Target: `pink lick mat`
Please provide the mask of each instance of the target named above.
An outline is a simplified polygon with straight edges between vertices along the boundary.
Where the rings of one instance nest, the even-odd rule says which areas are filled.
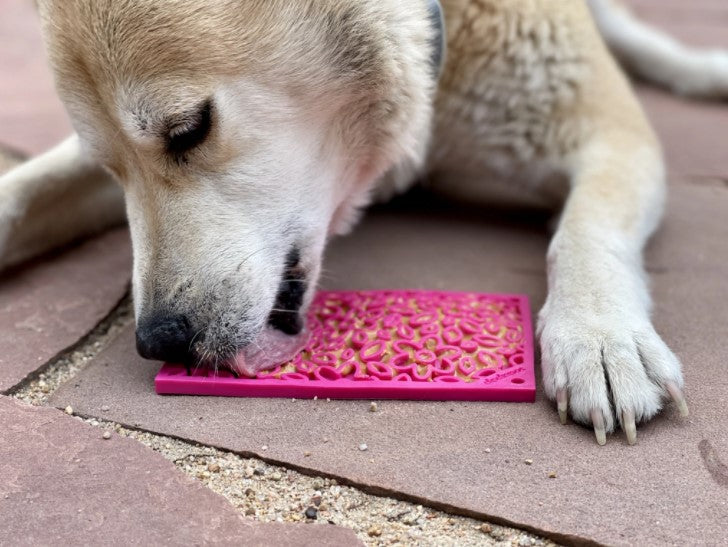
[[[309,311],[307,324],[312,334],[307,347],[290,362],[260,373],[254,378],[237,378],[228,371],[200,368],[188,375],[184,366],[165,364],[155,378],[156,392],[162,394],[212,395],[218,396],[362,399],[401,399],[533,402],[535,398],[534,347],[529,303],[526,296],[519,295],[400,290],[396,291],[362,291],[318,292]]]

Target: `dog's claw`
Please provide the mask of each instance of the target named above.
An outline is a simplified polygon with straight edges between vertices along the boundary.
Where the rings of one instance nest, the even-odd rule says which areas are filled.
[[[687,404],[684,395],[678,386],[673,382],[668,382],[666,385],[668,392],[675,403],[676,403],[680,416],[684,418],[689,416],[689,412]]]
[[[628,443],[630,445],[636,444],[637,438],[637,434],[635,420],[635,416],[634,411],[630,410],[625,410],[622,415],[622,427],[626,434]]]
[[[604,417],[600,410],[595,409],[591,411],[591,416],[595,434],[597,442],[600,446],[604,446],[606,443],[606,431]]]
[[[567,424],[568,406],[567,393],[566,389],[561,389],[557,391],[556,396],[558,413],[561,424]]]

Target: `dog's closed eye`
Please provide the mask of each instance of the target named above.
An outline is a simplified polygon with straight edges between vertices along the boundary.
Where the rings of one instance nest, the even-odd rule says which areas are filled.
[[[207,100],[191,115],[181,123],[177,124],[169,130],[166,141],[166,151],[171,155],[177,158],[181,158],[186,153],[194,149],[203,143],[208,136],[210,132],[212,124],[212,104],[211,100]]]

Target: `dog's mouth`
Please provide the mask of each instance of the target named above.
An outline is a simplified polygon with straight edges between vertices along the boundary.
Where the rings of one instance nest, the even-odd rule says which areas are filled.
[[[306,346],[309,338],[302,311],[303,302],[307,287],[306,273],[300,264],[300,252],[296,249],[292,249],[287,256],[285,270],[277,294],[274,306],[269,317],[267,326],[253,342],[238,352],[230,366],[238,374],[254,376],[260,372],[286,362],[290,360]]]

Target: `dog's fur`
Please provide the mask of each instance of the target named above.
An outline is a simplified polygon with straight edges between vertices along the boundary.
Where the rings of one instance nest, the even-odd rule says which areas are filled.
[[[261,345],[293,248],[297,254],[294,266],[306,281],[303,310],[314,292],[326,239],[349,229],[372,196],[386,197],[405,190],[426,173],[436,188],[475,200],[503,193],[552,206],[566,202],[548,253],[549,296],[538,318],[545,390],[565,420],[567,404],[575,421],[593,424],[600,444],[606,433],[621,425],[633,443],[636,423],[655,416],[669,392],[685,414],[680,363],[653,329],[641,249],[659,221],[666,186],[660,148],[626,80],[600,36],[599,29],[623,62],[641,75],[687,96],[728,97],[728,54],[689,50],[632,18],[624,8],[605,0],[445,0],[448,58],[438,81],[431,66],[433,30],[424,0],[40,0],[39,8],[58,89],[79,135],[0,179],[0,258],[5,266],[123,219],[121,193],[106,172],[122,184],[134,248],[133,288],[138,325],[158,313],[185,315],[196,331],[193,350],[201,361],[240,364],[239,354]],[[210,100],[211,124],[204,142],[190,151],[174,152],[173,138],[196,130]]]

